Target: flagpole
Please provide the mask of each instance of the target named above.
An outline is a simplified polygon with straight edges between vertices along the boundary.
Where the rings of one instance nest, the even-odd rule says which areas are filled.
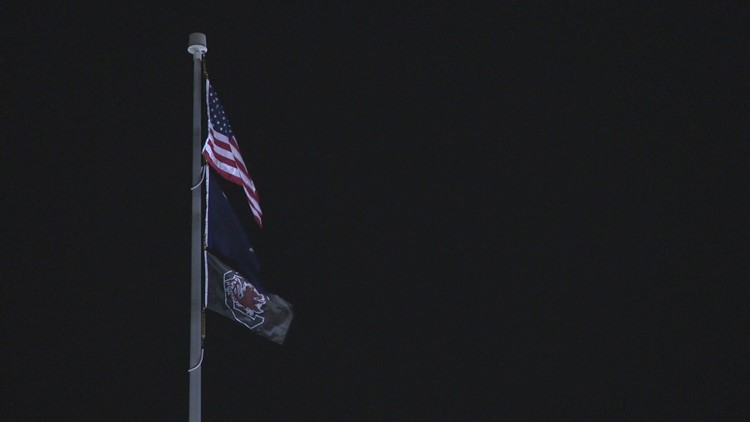
[[[189,381],[189,421],[197,422],[201,421],[201,367],[203,350],[202,343],[202,317],[201,270],[201,251],[202,247],[201,232],[202,214],[200,185],[201,181],[201,81],[203,56],[207,51],[205,33],[192,33],[189,37],[189,43],[188,52],[193,55],[194,72],[193,99],[193,120],[192,211],[191,260],[191,296],[190,319],[190,358]]]

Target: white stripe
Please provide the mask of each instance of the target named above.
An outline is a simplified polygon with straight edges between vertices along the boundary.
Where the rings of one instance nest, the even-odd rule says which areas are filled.
[[[218,166],[218,161],[212,153],[219,155],[233,161],[237,161],[241,163],[245,169],[246,167],[241,157],[237,155],[240,151],[233,147],[232,148],[232,155],[227,154],[227,150],[213,142],[209,139],[204,149],[210,146],[211,150],[208,153],[212,155],[212,159]],[[233,166],[231,167],[237,170],[225,170],[228,172],[236,176],[242,180],[245,185],[247,185],[250,190],[255,193],[257,190],[251,178],[247,175],[237,166]],[[223,164],[222,168],[226,168],[229,164],[221,163]]]
[[[217,143],[212,141],[212,146],[214,150],[217,154],[222,156],[232,161],[236,161],[234,156],[231,151],[224,148],[221,145]]]
[[[247,188],[243,186],[245,188],[245,192],[251,207],[252,208],[254,213],[262,214],[260,210],[260,206],[256,199],[249,193]]]
[[[237,160],[241,163],[242,163],[243,167],[247,168],[247,166],[246,166],[239,150],[238,147],[235,147],[236,139],[235,142],[229,142],[230,147],[233,154]]]
[[[259,207],[256,199],[257,193],[255,189],[254,184],[239,168],[229,165],[218,160],[216,158],[213,154],[214,150],[208,146],[204,150],[209,156],[211,162],[219,168],[220,170],[237,177],[241,180],[243,185],[249,198],[258,209]]]
[[[209,131],[213,136],[215,138],[219,141],[220,141],[224,143],[229,144],[229,138],[222,133],[218,131],[213,129],[213,124],[212,124],[209,119]]]
[[[214,149],[207,145],[207,146],[204,150],[209,156],[210,160],[218,169],[227,173],[231,174],[236,177],[242,179],[242,173],[239,169],[235,167],[220,161],[215,157],[214,153],[215,153]]]
[[[221,133],[213,129],[213,126],[209,124],[209,130],[208,128],[209,134],[209,138],[213,139],[218,143],[225,144],[229,145],[229,139]],[[229,149],[227,148],[223,148],[227,150]]]
[[[262,214],[258,200],[256,199],[257,191],[255,191],[254,183],[239,169],[217,160],[213,153],[214,153],[213,144],[207,143],[204,151],[209,155],[210,161],[222,171],[240,178],[249,203],[255,215]]]
[[[226,150],[220,148],[216,146],[216,144],[209,139],[206,144],[206,148],[213,158],[218,161],[217,155],[221,156],[232,162],[232,164],[224,163],[226,166],[236,167],[234,164],[235,161],[233,156],[227,154]]]
[[[246,168],[247,168],[238,146],[234,146],[237,144],[236,139],[231,139],[219,132],[213,130],[212,125],[209,124],[209,132],[211,136],[222,143],[222,145],[216,145],[223,150],[230,152],[234,158],[239,162]],[[229,149],[224,148],[223,144],[229,145]],[[228,158],[230,156],[225,156]]]
[[[238,148],[234,144],[236,142],[229,142],[226,137],[215,132],[211,132],[214,138],[223,143],[212,142],[211,142],[215,153],[230,160],[240,162],[246,170],[247,167]],[[249,179],[249,185],[254,192],[256,190],[253,182]],[[228,151],[222,143],[229,145],[230,149]],[[209,141],[211,140],[211,136],[209,136]]]
[[[239,169],[238,170],[239,174],[240,172],[240,176],[244,183],[254,194],[256,193],[256,189],[254,183],[249,177],[248,175],[247,175]]]
[[[258,212],[251,207],[251,210],[253,214],[258,220],[258,221],[262,223],[262,214],[258,214],[260,213]]]
[[[230,146],[230,150],[233,155],[237,161],[241,162],[246,169],[246,166],[241,154],[240,150],[233,144],[236,144],[236,138],[233,143],[228,137],[221,133],[215,130],[213,130],[213,126],[209,119],[209,130],[212,134],[215,139],[222,142],[227,144]]]
[[[221,140],[217,138],[215,132],[211,131],[209,131],[207,138],[207,142],[211,142],[214,146],[225,151],[230,152],[231,152],[229,148],[225,145],[229,145],[226,142]]]

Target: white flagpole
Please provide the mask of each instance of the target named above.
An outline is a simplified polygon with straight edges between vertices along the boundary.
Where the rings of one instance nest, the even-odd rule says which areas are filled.
[[[193,121],[192,210],[191,263],[190,350],[189,389],[189,422],[201,422],[201,365],[203,356],[202,333],[202,319],[201,270],[201,252],[202,248],[201,229],[202,218],[201,201],[201,86],[202,64],[203,56],[207,51],[205,33],[192,33],[189,37],[189,43],[188,52],[193,55],[194,71],[193,102]]]

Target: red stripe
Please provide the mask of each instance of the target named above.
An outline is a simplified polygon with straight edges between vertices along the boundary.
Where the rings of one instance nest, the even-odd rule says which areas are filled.
[[[214,157],[216,160],[235,168],[237,167],[237,163],[236,160],[228,158],[220,154],[214,153]],[[210,146],[213,151],[216,151],[217,149],[221,149],[214,143],[210,141]]]
[[[214,154],[216,160],[235,168],[239,170],[248,179],[253,183],[247,186],[251,191],[255,192],[256,190],[254,183],[249,173],[246,168],[241,161],[235,159],[233,160],[223,156],[219,154]],[[215,152],[219,147],[216,142],[212,142],[212,148]],[[231,154],[234,157],[236,157],[232,151],[224,148],[219,148]],[[215,141],[215,138],[211,138],[208,142]]]
[[[221,176],[235,184],[243,187],[248,200],[248,204],[253,212],[253,216],[257,224],[262,228],[262,212],[259,206],[259,197],[256,191],[241,178],[225,171],[219,167],[214,160],[219,161],[231,167],[239,169],[241,171],[252,181],[243,166],[238,161],[229,161],[225,158],[215,153],[213,157],[209,155],[208,151],[204,150],[203,155],[214,170],[216,170]],[[215,139],[209,139],[206,145],[205,149],[215,150],[216,145],[212,142]],[[250,198],[251,198],[257,202],[258,206],[254,206]]]
[[[216,158],[241,170],[249,179],[250,177],[249,173],[246,168],[242,162],[241,156],[238,157],[231,149],[232,144],[239,152],[239,147],[234,139],[230,139],[230,143],[224,142],[212,136],[211,136],[209,140],[213,142],[214,150],[219,149],[226,152],[236,158],[232,160],[220,155],[217,155]]]
[[[209,158],[208,162],[214,170],[226,179],[235,184],[242,187],[246,195],[248,200],[248,204],[253,212],[256,221],[259,221],[262,212],[259,207],[257,207],[250,201],[250,197],[256,201],[259,205],[259,197],[256,192],[254,192],[239,178],[218,168],[214,162]]]
[[[234,137],[230,138],[228,143],[219,140],[215,138],[216,146],[227,152],[234,157],[235,157],[234,166],[240,170],[248,179],[252,180],[248,171],[243,163],[244,159],[240,156],[236,155],[232,150],[232,145],[239,153],[240,149]],[[255,190],[253,186],[250,190]]]

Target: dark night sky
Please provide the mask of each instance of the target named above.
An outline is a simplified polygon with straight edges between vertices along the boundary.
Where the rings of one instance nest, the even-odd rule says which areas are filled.
[[[747,280],[747,129],[748,9],[739,2],[689,2],[677,7],[606,2],[575,6],[503,1],[493,7],[453,3],[243,2],[198,6],[186,2],[164,5],[9,7],[3,14],[2,113],[4,140],[2,245],[5,361],[1,373],[4,420],[185,420],[187,416],[192,80],[192,61],[186,50],[189,32],[208,35],[208,69],[233,126],[261,196],[265,229],[253,233],[267,286],[295,305],[296,318],[282,348],[210,313],[203,376],[204,420],[371,420],[616,419],[682,417],[737,420],[750,418],[747,353],[748,306],[741,287]]]

